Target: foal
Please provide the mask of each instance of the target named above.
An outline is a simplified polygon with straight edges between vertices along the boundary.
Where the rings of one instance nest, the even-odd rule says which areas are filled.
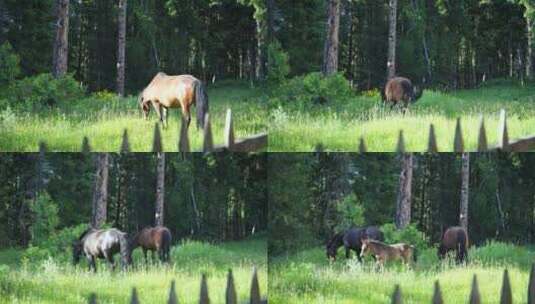
[[[384,263],[390,260],[402,260],[404,264],[409,265],[412,258],[416,263],[416,250],[414,246],[403,243],[389,245],[379,241],[367,239],[362,239],[361,258],[369,253],[376,258],[376,264],[381,268],[379,269],[384,269]]]

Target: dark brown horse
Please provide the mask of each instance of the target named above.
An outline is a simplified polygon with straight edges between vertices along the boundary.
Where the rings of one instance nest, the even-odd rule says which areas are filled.
[[[147,251],[151,251],[152,256],[154,259],[154,253],[156,252],[162,262],[169,262],[170,249],[172,238],[171,233],[168,228],[164,227],[148,227],[143,229],[132,237],[129,242],[130,252],[130,256],[137,247],[141,247],[144,255],[145,260],[147,263]]]
[[[408,108],[409,104],[417,101],[421,97],[423,93],[423,89],[416,88],[409,79],[402,77],[396,77],[389,80],[386,85],[383,91],[381,92],[383,101],[387,104],[391,104],[391,109],[399,104],[403,107],[404,112]]]
[[[150,111],[150,104],[154,108],[163,126],[167,126],[168,117],[167,112],[169,108],[181,108],[183,117],[186,118],[188,128],[191,121],[191,108],[194,104],[197,109],[197,127],[203,129],[206,115],[209,110],[208,101],[208,97],[204,86],[200,80],[190,75],[169,76],[160,71],[152,80],[139,96],[138,101],[146,120]]]
[[[450,227],[445,232],[440,245],[438,249],[438,255],[440,259],[444,259],[448,252],[452,251],[456,251],[456,262],[460,263],[464,262],[468,257],[468,251],[467,253],[469,243],[467,231],[461,227]]]
[[[326,245],[326,253],[329,260],[336,260],[337,252],[339,247],[344,246],[346,253],[346,258],[349,259],[351,250],[355,251],[357,255],[357,259],[362,262],[360,254],[361,253],[362,239],[371,239],[375,240],[384,241],[384,237],[383,233],[379,228],[372,226],[368,227],[360,228],[352,228],[346,231],[336,234],[330,239]]]

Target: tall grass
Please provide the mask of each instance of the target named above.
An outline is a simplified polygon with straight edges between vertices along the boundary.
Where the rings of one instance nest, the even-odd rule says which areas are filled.
[[[24,261],[17,267],[11,266],[9,270],[0,272],[0,303],[84,303],[90,294],[95,292],[100,303],[126,303],[130,296],[132,286],[136,287],[141,303],[166,303],[171,281],[176,280],[176,289],[180,303],[197,303],[199,298],[201,274],[207,274],[209,294],[213,303],[224,303],[227,271],[232,268],[238,296],[241,302],[248,299],[251,282],[253,267],[257,268],[260,281],[260,286],[263,296],[267,296],[267,248],[265,238],[239,242],[234,242],[217,245],[199,242],[186,242],[172,248],[172,265],[162,265],[158,262],[145,264],[139,251],[134,257],[136,267],[126,272],[116,271],[112,273],[104,263],[99,263],[97,274],[89,272],[86,264],[75,267],[69,264],[60,263],[52,258],[36,265],[30,261]],[[5,261],[0,260],[0,265]]]
[[[40,140],[45,140],[49,149],[53,151],[80,151],[83,137],[87,136],[93,151],[119,151],[124,129],[128,130],[131,149],[137,152],[151,151],[154,127],[158,119],[152,110],[149,122],[143,120],[137,104],[137,98],[133,97],[121,99],[102,100],[98,98],[88,98],[69,104],[60,102],[55,108],[38,112],[6,110],[0,113],[0,151],[37,151]],[[229,107],[233,112],[234,126],[237,138],[266,131],[267,106],[260,102],[262,91],[250,89],[245,83],[226,83],[221,85],[211,87],[208,92],[210,101],[210,116],[215,144],[222,143],[226,111]],[[176,151],[178,147],[178,138],[180,122],[180,109],[171,109],[169,113],[169,127],[161,132],[164,151]],[[189,132],[190,143],[193,150],[201,150],[203,133],[195,128],[196,120],[194,114]]]
[[[369,151],[395,151],[400,129],[403,130],[407,151],[426,151],[430,124],[434,124],[440,151],[453,151],[454,132],[457,118],[461,118],[462,130],[466,150],[476,150],[480,118],[484,114],[489,144],[497,144],[499,116],[500,109],[505,109],[508,114],[509,136],[513,139],[535,134],[535,88],[531,86],[523,87],[517,84],[508,82],[498,82],[473,90],[464,90],[452,93],[445,93],[434,91],[426,91],[422,99],[412,106],[409,112],[404,115],[396,110],[391,111],[380,103],[379,97],[357,96],[348,102],[340,103],[333,101],[328,105],[316,105],[305,108],[300,105],[277,106],[270,111],[270,151],[311,151],[319,144],[332,151],[357,151],[360,137],[364,138]]]
[[[484,303],[499,303],[503,272],[505,268],[509,268],[514,303],[522,303],[527,301],[527,288],[530,267],[535,257],[535,253],[523,247],[500,243],[490,243],[484,246],[469,250],[470,261],[468,265],[458,266],[450,260],[440,263],[433,248],[421,252],[417,264],[410,269],[398,263],[389,264],[384,271],[377,271],[371,258],[367,258],[364,264],[357,263],[356,259],[346,260],[342,257],[335,263],[328,262],[322,249],[311,249],[290,256],[273,259],[270,265],[269,283],[270,289],[270,303],[389,303],[395,285],[400,284],[404,303],[431,303],[434,281],[439,280],[445,303],[466,303],[469,297],[472,278],[475,273],[478,277],[479,289]]]

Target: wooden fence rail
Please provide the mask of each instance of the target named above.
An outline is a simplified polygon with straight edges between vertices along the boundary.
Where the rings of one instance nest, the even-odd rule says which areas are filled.
[[[210,116],[209,114],[206,115],[205,126],[203,130],[203,143],[201,152],[221,152],[225,151],[238,152],[254,152],[266,149],[268,145],[268,133],[262,133],[243,138],[235,138],[234,126],[232,115],[232,111],[228,109],[226,115],[226,120],[224,134],[224,144],[214,145],[212,131]],[[191,152],[187,123],[183,117],[179,129],[178,152]],[[155,123],[152,148],[152,152],[163,152],[163,143],[160,131],[160,123]],[[125,153],[132,152],[130,146],[128,133],[125,128],[122,137],[121,145],[118,152]],[[92,151],[89,138],[85,136],[82,141],[81,150],[84,154]],[[47,151],[47,146],[45,141],[39,142],[39,151]]]
[[[497,151],[516,152],[527,152],[535,150],[535,135],[511,141],[509,138],[506,111],[502,109],[500,115],[500,119],[498,131],[498,143],[493,146],[489,146],[487,140],[487,133],[483,117],[481,117],[478,134],[477,152]],[[462,133],[461,119],[459,117],[457,120],[454,136],[454,141],[453,152],[465,152],[466,149]],[[432,123],[429,128],[429,133],[427,145],[427,152],[435,153],[439,152],[435,131],[435,127]],[[399,134],[396,150],[398,152],[405,152],[406,150],[404,135],[402,129]],[[367,152],[367,147],[364,138],[360,137],[358,150],[361,154]],[[324,148],[320,144],[316,150],[320,150]]]
[[[504,272],[501,290],[500,304],[513,304],[512,289],[507,268]],[[489,299],[483,301],[479,290],[477,278],[475,274],[472,280],[471,291],[468,299],[468,303],[473,304],[489,303]],[[527,291],[527,304],[535,304],[535,264],[533,264],[531,269]],[[442,293],[440,287],[439,281],[436,281],[434,285],[434,292],[431,301],[432,304],[444,304]],[[396,285],[391,298],[391,304],[399,304],[403,303],[403,298],[401,289],[399,285]]]
[[[262,299],[260,291],[257,273],[256,269],[254,269],[250,290],[248,303],[253,304],[268,304],[267,299]],[[225,301],[226,304],[237,304],[238,300],[233,275],[230,269],[227,276],[227,281]],[[199,299],[199,304],[211,304],[208,291],[208,285],[206,275],[202,274],[201,285]],[[180,304],[179,297],[176,292],[175,281],[172,281],[167,302],[169,304]],[[134,287],[131,292],[130,300],[129,304],[137,304],[141,303],[138,296],[137,289]],[[89,296],[88,303],[91,304],[98,304],[97,294],[93,293]],[[157,300],[151,299],[150,303],[158,302]]]

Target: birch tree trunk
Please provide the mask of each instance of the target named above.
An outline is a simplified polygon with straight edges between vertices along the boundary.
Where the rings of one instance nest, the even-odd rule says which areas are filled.
[[[329,0],[327,13],[328,17],[327,24],[326,37],[324,46],[323,63],[322,71],[325,76],[333,74],[337,72],[338,68],[339,35],[340,15],[340,0]]]
[[[125,55],[126,33],[126,24],[127,4],[127,0],[120,0],[118,5],[119,9],[118,18],[118,39],[117,62],[117,92],[119,96],[124,96],[125,79]]]
[[[96,164],[97,168],[95,176],[94,184],[92,212],[92,227],[97,229],[103,225],[106,221],[107,215],[107,206],[108,184],[108,172],[109,156],[106,152],[97,154]]]
[[[533,18],[529,15],[531,14],[527,14],[526,18],[527,36],[527,41],[526,62],[526,78],[531,81],[533,74],[533,41]]]
[[[397,0],[389,0],[389,23],[388,46],[388,50],[387,73],[387,80],[391,79],[391,78],[395,77],[396,73],[396,51],[397,29]]]
[[[55,38],[53,48],[53,69],[52,73],[55,78],[58,78],[66,74],[68,69],[68,42],[69,20],[69,0],[57,0],[55,5],[56,15],[57,20],[55,26]]]
[[[413,165],[413,155],[410,153],[406,153],[401,156],[401,171],[399,181],[399,187],[397,199],[395,224],[397,229],[402,229],[406,227],[410,224],[411,216],[412,185]]]
[[[161,152],[157,154],[158,161],[157,159],[157,176],[156,195],[155,218],[155,226],[163,226],[164,222],[164,203],[165,181],[165,153]]]
[[[470,162],[469,153],[462,153],[462,164],[461,177],[462,181],[461,190],[460,215],[460,224],[463,228],[468,229],[468,217],[469,195],[469,178]]]

